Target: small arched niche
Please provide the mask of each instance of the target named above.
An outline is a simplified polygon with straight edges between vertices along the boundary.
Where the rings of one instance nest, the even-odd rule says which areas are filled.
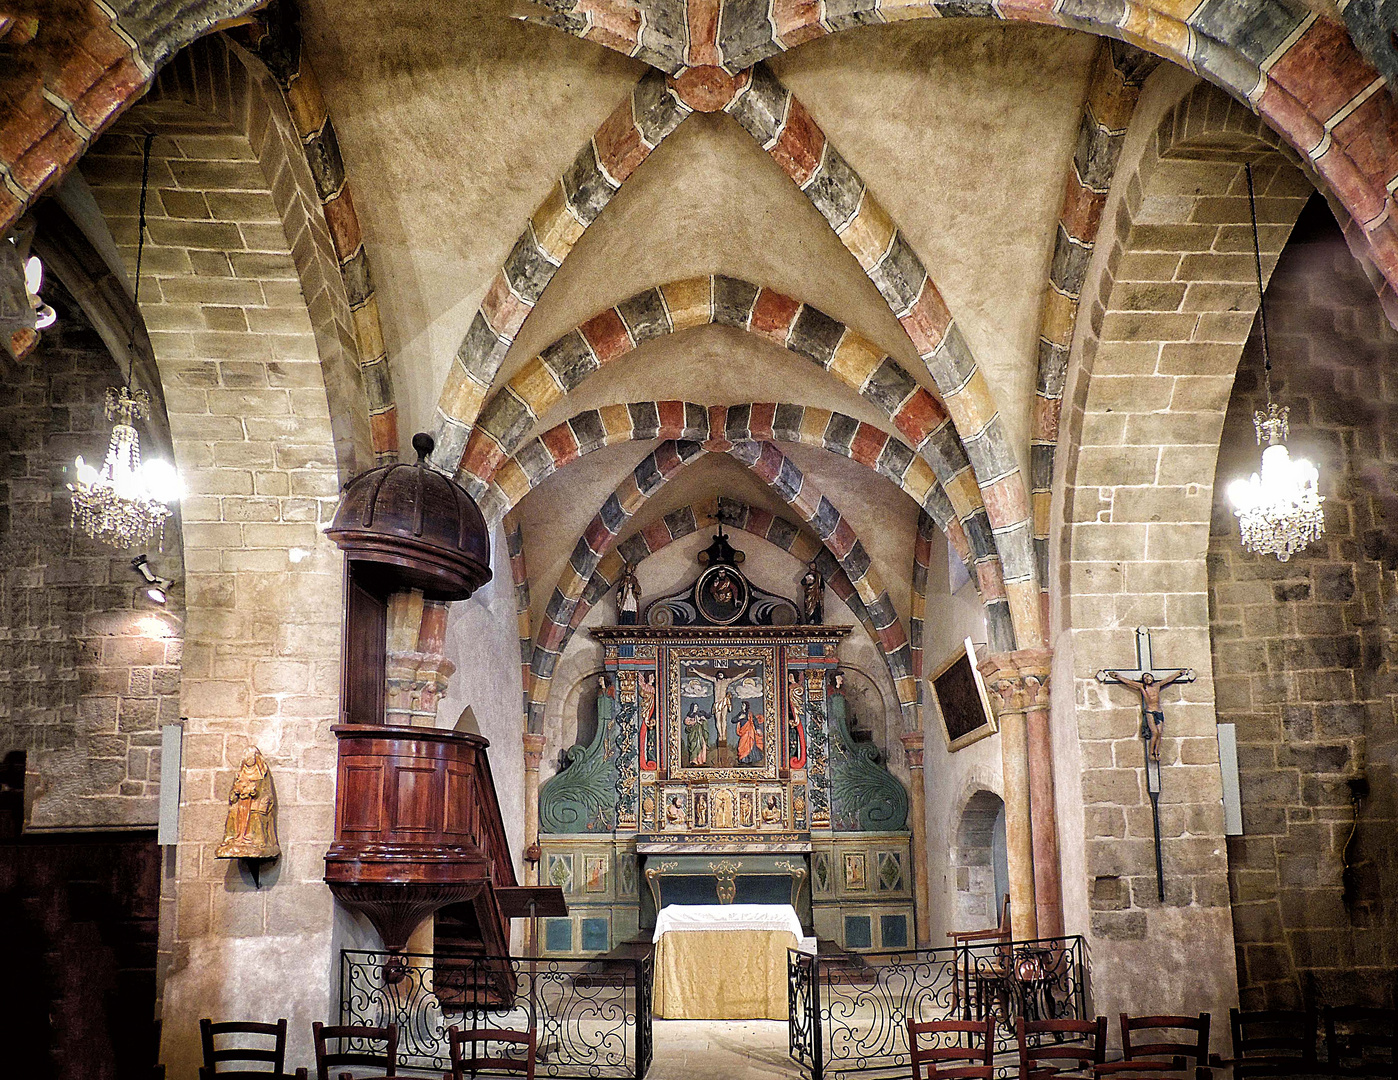
[[[952,859],[955,881],[955,920],[957,929],[964,930],[997,926],[1003,897],[1009,892],[1006,846],[1005,807],[1001,798],[990,790],[980,789],[969,797],[960,816]]]

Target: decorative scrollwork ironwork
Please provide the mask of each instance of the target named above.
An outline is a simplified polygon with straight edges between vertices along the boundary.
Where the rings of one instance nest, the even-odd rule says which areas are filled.
[[[651,960],[486,958],[454,960],[434,967],[431,955],[408,955],[404,977],[390,986],[381,977],[386,954],[344,950],[342,956],[342,1018],[346,1024],[399,1024],[399,1066],[437,1071],[450,1067],[447,1027],[534,1029],[537,1035],[537,1076],[566,1078],[643,1077],[651,1061]]]
[[[996,1018],[996,1060],[1009,1061],[1015,1049],[1015,1020],[1022,1015],[1029,1019],[1082,1018],[1085,1010],[1085,963],[1081,937],[1009,942],[989,942],[935,950],[814,956],[791,951],[788,961],[789,1055],[815,1080],[877,1070],[895,1070],[911,1063],[906,1021]]]

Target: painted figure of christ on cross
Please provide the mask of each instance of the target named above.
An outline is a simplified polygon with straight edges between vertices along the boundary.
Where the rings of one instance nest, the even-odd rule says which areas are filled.
[[[1097,672],[1096,679],[1103,684],[1113,683],[1129,687],[1140,695],[1142,714],[1141,734],[1145,744],[1147,793],[1151,801],[1154,833],[1158,892],[1159,898],[1164,901],[1164,890],[1159,809],[1161,789],[1161,742],[1164,730],[1164,717],[1160,691],[1176,682],[1194,682],[1195,674],[1192,669],[1158,670],[1153,667],[1150,632],[1145,626],[1136,629],[1137,669],[1104,669]]]

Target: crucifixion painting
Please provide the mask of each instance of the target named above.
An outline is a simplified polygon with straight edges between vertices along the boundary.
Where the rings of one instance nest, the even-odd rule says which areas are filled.
[[[764,761],[762,698],[764,671],[761,662],[732,667],[720,659],[709,663],[684,662],[681,667],[681,705],[685,710],[682,721],[685,749],[682,760],[687,767],[726,767],[761,765]]]
[[[1165,720],[1161,699],[1161,691],[1175,683],[1194,682],[1196,673],[1191,669],[1156,669],[1153,664],[1150,631],[1140,626],[1136,632],[1137,669],[1105,669],[1098,671],[1096,677],[1099,683],[1125,685],[1140,695],[1142,715],[1141,736],[1144,744],[1147,790],[1152,806],[1158,893],[1159,900],[1164,901],[1163,864],[1161,845],[1159,803],[1161,788],[1161,745]]]

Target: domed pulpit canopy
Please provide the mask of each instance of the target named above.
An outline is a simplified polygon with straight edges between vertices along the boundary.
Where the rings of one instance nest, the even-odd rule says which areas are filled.
[[[381,590],[420,589],[428,600],[462,601],[491,579],[489,535],[484,518],[471,496],[450,478],[428,467],[426,459],[435,446],[431,436],[421,432],[412,439],[419,458],[414,465],[397,463],[369,470],[347,483],[332,524],[325,532],[346,554],[361,581],[372,577]]]

